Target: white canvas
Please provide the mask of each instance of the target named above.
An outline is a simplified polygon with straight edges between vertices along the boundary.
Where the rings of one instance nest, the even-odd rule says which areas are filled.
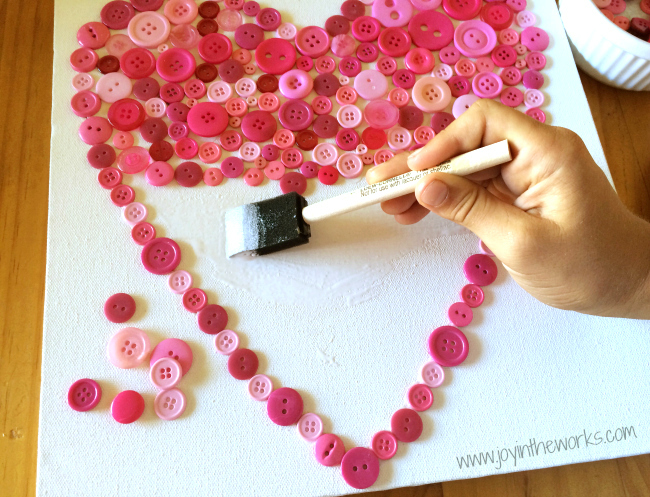
[[[102,1],[56,0],[49,223],[37,491],[38,496],[243,495],[337,495],[355,491],[342,480],[339,468],[323,468],[313,458],[313,447],[299,438],[295,426],[281,428],[268,421],[264,404],[249,399],[245,382],[234,381],[227,372],[225,358],[215,353],[212,337],[199,332],[195,316],[183,310],[179,297],[168,291],[166,277],[147,273],[140,262],[140,249],[130,240],[129,229],[85,160],[87,148],[76,135],[80,120],[69,111],[73,72],[67,59],[76,46],[75,32],[83,22],[98,20]],[[277,183],[250,189],[241,179],[225,181],[219,188],[150,187],[141,176],[124,180],[134,187],[159,235],[177,239],[183,251],[182,268],[191,272],[212,301],[227,308],[230,328],[240,333],[242,345],[259,352],[261,370],[279,386],[297,388],[305,399],[305,411],[321,414],[327,431],[340,435],[348,448],[368,445],[374,432],[390,428],[391,413],[404,406],[406,389],[419,380],[419,369],[428,359],[425,342],[433,328],[447,323],[446,311],[465,282],[461,263],[478,248],[476,236],[431,216],[415,227],[400,227],[375,207],[316,225],[310,245],[252,261],[229,261],[224,258],[222,213],[229,207],[278,194]],[[395,458],[382,464],[376,490],[650,452],[647,369],[650,365],[649,322],[595,318],[544,307],[521,290],[500,266],[498,281],[486,289],[486,299],[465,331],[470,343],[470,355],[461,367],[447,369],[445,384],[434,391],[434,407],[422,415],[425,430],[419,442],[401,445]],[[154,345],[168,336],[187,340],[194,352],[194,366],[179,385],[189,399],[186,413],[173,423],[158,420],[151,405],[156,392],[148,378],[148,367],[120,371],[105,356],[108,338],[121,327],[107,322],[102,310],[105,299],[118,291],[134,295],[139,309],[129,324],[146,330]],[[607,175],[606,164],[554,2],[527,2],[551,36],[545,90],[551,122],[578,131]],[[276,0],[273,5],[297,25],[321,24],[340,7],[338,0],[317,2]],[[140,421],[123,427],[112,420],[109,410],[111,399],[124,388],[142,392],[147,407]],[[82,376],[96,379],[103,388],[103,398],[95,410],[80,414],[67,407],[66,396],[71,383]],[[309,198],[311,202],[359,186],[361,177],[326,189],[310,181]],[[494,463],[478,457],[473,466],[460,468],[458,458],[493,450]],[[607,429],[615,439],[625,427],[625,440],[606,443]],[[556,450],[555,439],[567,439],[571,450]]]

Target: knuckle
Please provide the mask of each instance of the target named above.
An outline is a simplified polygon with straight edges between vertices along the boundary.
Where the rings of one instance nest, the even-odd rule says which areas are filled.
[[[452,207],[449,219],[461,225],[465,225],[470,221],[474,221],[475,218],[481,215],[480,213],[485,211],[485,200],[478,188],[472,188],[472,189],[465,191],[457,198]]]

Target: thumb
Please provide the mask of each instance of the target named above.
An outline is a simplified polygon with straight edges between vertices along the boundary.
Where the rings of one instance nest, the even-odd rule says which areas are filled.
[[[434,213],[469,229],[485,242],[497,255],[506,251],[513,238],[518,238],[525,228],[525,224],[533,223],[535,218],[516,207],[501,200],[482,187],[466,178],[446,173],[433,173],[421,179],[416,188],[415,192],[418,202],[424,207]]]

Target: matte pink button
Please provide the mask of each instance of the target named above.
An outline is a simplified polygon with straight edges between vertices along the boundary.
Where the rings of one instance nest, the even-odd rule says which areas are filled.
[[[463,269],[465,275],[470,282],[482,286],[486,286],[494,282],[498,273],[497,265],[489,256],[482,254],[474,254],[467,259],[464,264]]]
[[[409,388],[407,396],[409,403],[414,410],[421,412],[428,410],[433,403],[433,395],[427,385],[419,384],[415,384]]]
[[[495,98],[499,96],[503,88],[503,83],[499,75],[491,72],[487,72],[485,73],[480,73],[474,77],[472,84],[472,88],[475,94],[481,98]]]
[[[517,59],[517,54],[514,48],[510,46],[506,45],[498,45],[493,51],[491,56],[494,63],[499,67],[506,67],[514,65]]]
[[[393,88],[389,93],[388,100],[397,107],[401,109],[408,104],[410,98],[409,94],[405,89],[401,88]],[[420,113],[419,109],[417,109]]]
[[[294,169],[299,168],[303,161],[303,156],[299,149],[294,148],[290,148],[285,150],[281,154],[281,161],[287,168]]]
[[[435,60],[431,51],[423,48],[415,48],[408,52],[404,59],[406,67],[414,73],[417,74],[423,74],[432,70],[435,64]]]
[[[482,4],[481,0],[442,0],[443,8],[448,15],[453,18],[459,20],[468,20],[477,16],[481,10]]]
[[[179,25],[180,24],[190,24],[197,16],[198,12],[198,8],[196,4],[193,0],[169,0],[164,7],[164,15],[168,18],[171,23]]]
[[[246,101],[242,99],[237,97],[238,98],[232,98],[227,101],[225,105],[225,109],[228,114],[233,117],[243,117],[247,113],[248,107]],[[240,146],[241,144],[237,145]]]
[[[434,112],[444,110],[451,101],[451,92],[446,82],[438,78],[429,76],[421,78],[415,84],[412,91],[412,98],[415,105],[424,112]]]
[[[207,334],[215,335],[223,331],[226,327],[228,320],[228,316],[226,310],[220,306],[215,304],[211,304],[198,309],[197,322],[200,330]],[[204,301],[207,302],[207,298],[203,295]]]
[[[447,64],[455,64],[460,58],[461,54],[459,50],[452,44],[446,47],[445,47],[440,50],[439,57],[441,62]]]
[[[180,248],[176,242],[168,238],[163,237],[152,240],[144,246],[141,255],[141,259],[143,264],[148,271],[154,274],[162,275],[171,273],[177,267],[180,262],[181,256]]]
[[[277,180],[281,179],[284,175],[285,171],[285,166],[279,161],[271,161],[264,167],[264,173],[269,179],[273,180]]]
[[[132,84],[130,79],[120,72],[114,72],[103,75],[98,81],[96,87],[96,92],[104,102],[111,103],[127,98],[130,96],[132,89]]]
[[[503,104],[508,106],[514,108],[520,105],[524,100],[524,94],[518,88],[514,87],[509,87],[504,90],[501,94],[500,99]]]
[[[136,46],[127,35],[121,34],[114,34],[110,36],[105,45],[108,54],[121,58],[124,53],[132,48],[135,48]]]
[[[129,424],[138,420],[144,412],[145,404],[142,395],[137,392],[131,390],[127,390],[119,393],[113,400],[111,404],[111,414],[114,420],[122,424]]]
[[[319,170],[319,165],[312,161],[306,161],[301,165],[300,170],[301,174],[307,178],[317,178]]]
[[[378,38],[378,46],[382,53],[388,56],[395,57],[405,56],[411,47],[411,38],[408,32],[401,28],[395,27],[391,27],[383,30]]]
[[[271,93],[264,93],[258,97],[258,106],[260,110],[267,112],[273,112],[277,111],[280,105],[279,98],[275,94]]]
[[[411,20],[408,25],[408,31],[415,45],[431,51],[440,50],[447,46],[453,41],[454,33],[454,27],[450,19],[445,15],[433,10],[428,10],[417,13]]]
[[[343,457],[341,463],[342,475],[347,484],[356,489],[364,489],[373,485],[376,481],[379,475],[379,461],[374,452],[369,449],[361,447],[355,447],[348,451]]]
[[[110,362],[117,367],[124,369],[134,368],[141,364],[146,358],[150,351],[150,343],[148,335],[142,330],[137,328],[129,327],[120,330],[113,335],[109,341],[107,351]]]
[[[295,137],[292,132],[287,129],[280,129],[273,135],[273,142],[276,147],[283,150],[288,148],[294,145],[295,141]],[[279,156],[279,149],[278,151],[278,158]],[[267,160],[272,160],[267,158],[266,156]]]
[[[250,396],[255,400],[260,401],[266,401],[273,390],[273,385],[271,380],[268,376],[261,374],[257,374],[250,379],[248,385],[248,391]]]
[[[388,84],[385,76],[376,70],[366,70],[360,72],[355,79],[354,83],[354,87],[357,93],[363,98],[367,100],[373,100],[381,98],[388,92]]]
[[[296,47],[301,54],[308,56],[312,58],[317,58],[324,55],[329,51],[330,45],[330,37],[324,29],[316,26],[308,26],[298,31],[295,40]]]
[[[307,184],[306,178],[301,174],[297,172],[291,172],[284,175],[280,180],[280,187],[283,194],[294,192],[298,193],[299,195],[303,195],[306,190]]]
[[[171,29],[171,25],[166,17],[156,12],[142,12],[134,16],[130,21],[128,27],[128,34],[132,41],[138,46],[146,48],[154,48],[166,41],[169,36]]]
[[[182,391],[176,388],[172,388],[159,392],[154,400],[154,411],[159,418],[167,421],[176,419],[182,415],[186,407],[186,398]]]
[[[394,413],[391,419],[391,431],[399,441],[408,443],[416,441],[421,435],[423,428],[423,424],[421,418],[414,410],[405,408],[399,410]]]
[[[303,400],[299,393],[293,389],[284,387],[272,392],[267,401],[267,413],[272,422],[281,426],[288,426],[298,422],[303,412]]]
[[[456,29],[454,33],[454,43],[460,52],[467,57],[479,57],[490,53],[496,45],[497,41],[497,36],[493,28],[485,22],[477,20],[472,20],[461,23]]]
[[[145,245],[149,241],[156,237],[156,232],[154,227],[150,223],[146,222],[141,222],[133,225],[131,232],[131,236],[135,243],[139,245]]]
[[[133,146],[134,138],[132,134],[127,131],[120,131],[113,135],[112,141],[115,147],[121,150],[123,150]]]
[[[136,303],[131,295],[124,293],[117,293],[108,298],[104,305],[104,313],[106,318],[113,323],[123,323],[132,318],[136,310]]]
[[[545,31],[540,28],[534,27],[526,27],[521,34],[521,43],[531,51],[543,52],[548,46],[550,41],[549,36]]]
[[[374,161],[375,165],[378,165],[383,163],[389,160],[395,156],[394,152],[390,150],[384,149],[377,151],[374,156]]]
[[[76,115],[80,117],[89,117],[95,115],[101,107],[101,100],[97,94],[87,90],[83,90],[73,95],[71,102],[71,108]]]
[[[156,118],[160,118],[166,115],[166,103],[162,99],[158,98],[151,98],[145,102],[144,108],[146,113],[149,117]]]
[[[92,71],[96,66],[99,58],[95,51],[85,46],[74,51],[70,57],[70,63],[73,69],[78,72],[84,73]]]
[[[259,364],[257,356],[254,352],[248,349],[237,349],[229,355],[227,366],[228,370],[232,377],[238,380],[249,380],[256,374]]]
[[[146,78],[152,74],[156,68],[156,61],[154,56],[149,50],[139,47],[135,47],[125,52],[120,59],[120,67],[126,76],[135,79],[141,79]],[[151,95],[152,97],[157,95]]]
[[[377,457],[382,460],[387,460],[392,458],[396,454],[398,446],[398,442],[395,436],[390,431],[380,431],[375,434],[372,439],[371,444],[372,449]]]
[[[453,325],[458,327],[462,327],[466,326],[470,324],[473,318],[473,313],[469,305],[463,302],[459,302],[451,305],[448,310],[448,316],[450,320]]]
[[[94,86],[94,80],[91,74],[83,73],[79,73],[74,76],[72,80],[72,86],[76,91],[89,90]]]
[[[190,274],[186,271],[182,270],[178,270],[171,273],[168,279],[168,285],[171,291],[176,294],[181,294],[188,290],[192,285],[192,278]]]
[[[313,118],[313,110],[307,103],[301,100],[287,100],[280,108],[278,112],[278,116],[281,124],[290,131],[299,131],[307,128],[311,125]]]
[[[207,304],[207,297],[204,291],[198,288],[192,288],[184,292],[182,299],[183,306],[188,312],[196,313],[203,309]]]
[[[122,180],[122,173],[118,170],[111,167],[107,167],[100,170],[98,174],[98,181],[103,188],[107,189],[111,189],[120,184]]]
[[[317,439],[314,447],[316,460],[321,464],[328,467],[339,465],[345,453],[345,449],[344,444],[340,438],[333,434],[323,434]]]
[[[375,100],[367,104],[364,110],[364,117],[369,126],[381,130],[388,129],[396,124],[399,119],[399,109],[391,102],[384,100]]]
[[[461,290],[460,294],[461,298],[469,307],[474,308],[479,307],[483,303],[484,299],[484,293],[480,286],[473,284],[469,284],[464,286]]]
[[[74,410],[78,412],[84,412],[93,409],[99,402],[101,400],[102,392],[101,388],[97,382],[91,379],[84,378],[74,382],[69,389],[68,394],[68,405]]]
[[[81,124],[79,130],[79,135],[82,141],[87,144],[92,145],[103,143],[109,139],[112,133],[112,127],[107,119],[97,116],[93,116],[84,120]]]
[[[423,366],[421,370],[421,377],[425,384],[432,388],[435,388],[441,385],[444,381],[444,371],[440,365],[433,361],[430,361]]]
[[[223,330],[215,336],[215,345],[217,352],[223,355],[229,355],[239,348],[239,338],[236,332],[229,330]]]
[[[463,332],[452,326],[442,326],[434,330],[429,337],[428,342],[429,352],[434,361],[442,366],[451,367],[459,365],[466,359],[469,349],[468,342]]]
[[[152,11],[158,10],[163,4],[163,0],[132,0],[131,2],[135,9],[141,12]]]
[[[135,197],[135,192],[130,186],[126,185],[119,185],[111,189],[110,197],[112,202],[118,207],[122,207],[134,201]]]
[[[471,107],[471,105],[480,99],[479,97],[473,94],[468,94],[457,98],[452,107],[452,113],[454,118],[458,118]]]
[[[395,151],[399,151],[403,150],[407,148],[411,145],[412,140],[411,136],[407,129],[397,126],[391,129],[387,134],[387,142],[390,148]]]
[[[520,70],[513,66],[509,66],[511,67],[506,67],[501,70],[500,75],[503,83],[509,86],[514,86],[520,83],[522,79],[522,74]]]
[[[337,113],[337,119],[340,125],[345,128],[354,128],[358,127],[361,123],[363,119],[363,114],[361,110],[356,106],[347,104],[340,107]]]
[[[158,58],[156,65],[157,71],[161,78],[166,81],[179,83],[187,80],[193,76],[196,68],[196,62],[193,55],[187,50],[180,48],[172,48],[163,52]]]
[[[87,159],[89,163],[93,168],[100,169],[108,168],[115,162],[116,156],[114,149],[110,145],[104,144],[99,144],[91,147],[87,154]]]
[[[292,24],[287,22],[280,25],[277,30],[277,33],[280,38],[291,41],[295,39],[297,32],[297,28]]]
[[[232,53],[232,44],[229,38],[220,33],[212,33],[203,37],[198,44],[198,52],[202,59],[209,63],[216,64],[220,64],[229,58]]]
[[[223,174],[220,169],[212,167],[214,168],[209,168],[204,172],[204,176],[203,178],[206,185],[211,186],[216,186],[220,185],[223,180]]]
[[[298,421],[297,426],[300,436],[305,440],[309,442],[314,442],[319,438],[323,430],[323,423],[321,419],[318,415],[311,413],[304,413]]]
[[[546,116],[544,112],[540,109],[538,108],[530,108],[525,112],[527,116],[531,117],[536,120],[542,123],[546,123]]]
[[[429,142],[435,136],[435,132],[431,127],[425,126],[420,126],[414,131],[413,136],[416,143],[421,144],[425,144]]]
[[[156,161],[148,166],[145,172],[145,178],[150,185],[155,186],[164,186],[170,183],[174,177],[174,168],[166,162],[160,161]]]
[[[468,78],[472,77],[476,72],[476,66],[471,60],[467,59],[461,59],[455,64],[455,68],[458,75],[463,77]]]
[[[110,35],[109,29],[103,24],[99,22],[90,22],[83,25],[77,32],[77,40],[81,46],[91,49],[98,49],[104,47]]]
[[[541,71],[546,65],[546,57],[542,53],[538,52],[528,52],[525,58],[527,65],[529,68],[537,71]]]
[[[153,384],[160,390],[167,390],[176,386],[182,378],[182,368],[179,362],[170,357],[162,357],[153,363],[150,368],[150,378]]]

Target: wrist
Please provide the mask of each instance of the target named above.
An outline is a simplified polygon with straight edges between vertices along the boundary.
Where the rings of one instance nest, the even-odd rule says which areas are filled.
[[[650,224],[638,218],[635,219],[641,229],[637,232],[642,236],[638,236],[636,245],[638,252],[639,261],[636,269],[638,281],[628,301],[624,312],[621,317],[636,319],[641,319],[650,320]]]

